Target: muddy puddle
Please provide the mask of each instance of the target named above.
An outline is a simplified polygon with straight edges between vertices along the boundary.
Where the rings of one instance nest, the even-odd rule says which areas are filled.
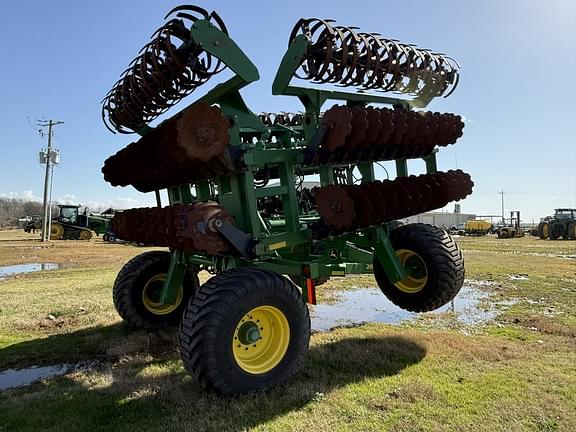
[[[483,323],[494,319],[500,310],[493,304],[488,306],[482,301],[488,298],[490,294],[480,290],[478,281],[467,281],[460,292],[452,302],[433,312],[419,314],[403,310],[396,306],[387,299],[378,288],[363,288],[351,291],[344,291],[339,294],[338,302],[334,304],[320,304],[311,308],[312,331],[326,331],[336,327],[349,327],[371,322],[394,324],[416,319],[420,317],[440,317],[444,314],[449,313],[451,318],[462,324],[470,325]],[[508,305],[512,302],[499,302],[498,305]]]
[[[61,266],[60,264],[52,263],[28,263],[26,264],[22,264],[7,266],[0,267],[0,281],[14,275],[26,273],[54,270],[60,268]]]
[[[38,367],[36,366],[24,369],[8,369],[0,372],[0,391],[27,386],[35,382],[60,376],[73,371],[82,370],[87,370],[92,366],[87,364],[61,364],[59,365]]]

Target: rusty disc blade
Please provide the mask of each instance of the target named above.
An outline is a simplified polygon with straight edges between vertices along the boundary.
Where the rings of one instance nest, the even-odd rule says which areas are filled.
[[[329,226],[337,230],[344,230],[352,227],[355,217],[354,202],[342,187],[338,186],[326,186],[318,188],[314,188],[313,192],[315,199],[318,212],[325,223]]]
[[[364,142],[360,144],[361,149],[367,149],[377,145],[379,136],[383,125],[380,111],[372,107],[368,107],[366,110],[368,123],[369,125],[366,134]]]
[[[365,140],[367,131],[369,126],[367,111],[364,107],[359,106],[355,106],[350,109],[352,116],[351,126],[352,125],[351,133],[347,137],[343,148],[348,151],[353,151],[362,146],[362,144]]]
[[[358,227],[362,227],[374,224],[373,212],[373,208],[370,201],[366,195],[358,185],[347,185],[349,186],[344,186],[345,190],[351,198],[354,203],[355,216],[354,225]]]
[[[328,130],[322,142],[322,147],[326,149],[330,152],[334,152],[338,148],[343,146],[346,141],[347,136],[352,132],[352,115],[349,109],[343,106],[333,106],[322,116],[321,124]]]
[[[191,159],[198,159],[204,162],[208,161],[212,158],[222,155],[226,146],[229,142],[229,122],[218,107],[212,106],[201,102],[193,105],[185,110],[179,118],[176,124],[176,128],[178,135],[178,145],[182,147],[186,154]]]
[[[377,224],[381,223],[385,221],[387,216],[387,211],[388,201],[386,197],[382,193],[379,187],[380,182],[376,181],[367,183],[361,185],[361,189],[370,202],[372,209],[372,219],[371,224]]]

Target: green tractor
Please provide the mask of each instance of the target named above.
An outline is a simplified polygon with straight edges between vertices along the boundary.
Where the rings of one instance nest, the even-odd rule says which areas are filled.
[[[552,240],[556,240],[560,238],[571,240],[576,240],[576,209],[559,208],[561,209],[555,209],[555,213],[553,216],[549,216],[543,219],[538,226],[538,236],[542,239],[550,238]]]
[[[111,217],[100,215],[95,215],[87,214],[87,209],[84,210],[83,214],[79,214],[80,205],[59,205],[59,213],[57,217],[52,220],[50,231],[50,240],[91,240],[93,231],[98,235],[108,233],[110,229],[110,225]]]

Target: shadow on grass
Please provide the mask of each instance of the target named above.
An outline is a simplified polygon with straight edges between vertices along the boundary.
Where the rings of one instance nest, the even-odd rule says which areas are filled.
[[[114,362],[124,355],[144,353],[154,355],[162,355],[170,352],[177,353],[177,341],[175,332],[171,329],[158,331],[153,333],[142,331],[135,331],[122,324],[122,323],[112,325],[95,327],[67,333],[56,334],[13,344],[0,349],[0,370],[8,368],[23,368],[33,366],[53,365],[60,363],[74,363],[86,361],[93,361]]]
[[[286,385],[266,392],[225,399],[205,391],[184,371],[177,351],[176,339],[173,332],[150,333],[126,331],[121,325],[106,327],[53,336],[44,339],[16,344],[0,350],[1,363],[6,366],[15,358],[30,364],[29,354],[37,352],[37,364],[42,357],[44,364],[99,359],[108,361],[87,375],[78,374],[36,385],[32,389],[11,391],[9,396],[0,394],[0,410],[4,413],[0,421],[0,430],[149,430],[243,431],[261,425],[265,431],[267,422],[294,411],[298,411],[327,397],[331,392],[351,384],[398,374],[405,368],[422,360],[426,353],[425,347],[413,340],[398,336],[339,337],[331,342],[322,342],[311,346],[304,369]],[[30,411],[31,392],[38,397],[34,410]],[[88,341],[101,342],[100,348],[87,349]],[[278,430],[291,430],[289,423]],[[111,366],[110,361],[119,358],[123,359]]]

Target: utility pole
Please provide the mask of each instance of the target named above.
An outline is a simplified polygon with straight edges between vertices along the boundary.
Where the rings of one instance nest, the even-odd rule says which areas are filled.
[[[502,191],[498,193],[501,194],[501,206],[502,220],[502,224],[505,225],[505,221],[504,204],[504,195],[505,193],[502,189]]]
[[[46,164],[43,199],[43,211],[42,236],[42,241],[49,241],[50,235],[48,228],[49,224],[48,217],[49,219],[49,207],[50,205],[49,198],[51,172],[52,158],[52,128],[57,125],[65,123],[60,121],[47,120],[49,121],[41,121],[37,123],[41,127],[48,127],[48,144],[46,154]]]

